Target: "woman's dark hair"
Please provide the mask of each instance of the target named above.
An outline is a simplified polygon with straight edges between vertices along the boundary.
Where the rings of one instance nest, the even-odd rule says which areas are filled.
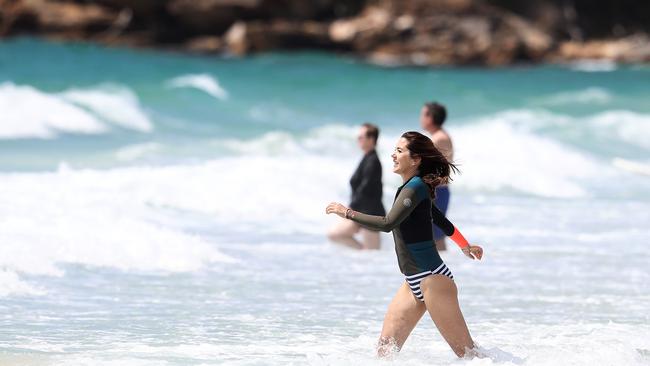
[[[419,157],[421,161],[418,171],[418,175],[429,188],[431,197],[435,199],[435,189],[437,186],[449,183],[452,179],[450,176],[452,172],[457,173],[459,172],[458,168],[452,163],[448,161],[446,157],[436,148],[430,138],[418,132],[412,131],[404,133],[401,137],[407,140],[407,147],[412,157]]]

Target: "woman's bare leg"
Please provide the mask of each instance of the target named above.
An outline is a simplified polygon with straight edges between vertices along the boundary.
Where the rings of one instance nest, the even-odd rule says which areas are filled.
[[[385,316],[382,330],[377,349],[377,353],[379,357],[383,357],[390,356],[395,348],[401,349],[406,340],[426,310],[425,304],[415,298],[407,284],[403,283],[392,300]]]
[[[369,230],[364,228],[361,228],[362,243],[363,249],[376,250],[380,249],[380,233],[376,231]]]
[[[354,234],[355,234],[360,230],[360,226],[354,222],[350,220],[345,219],[341,219],[329,230],[328,235],[328,239],[334,242],[345,245],[352,248],[359,249],[363,248],[361,244],[354,238]]]
[[[425,300],[426,308],[440,333],[450,346],[457,356],[461,357],[465,356],[466,351],[474,348],[474,344],[459,306],[457,295],[457,288],[453,280],[443,275],[433,275],[427,277],[422,280],[421,285],[422,292]]]

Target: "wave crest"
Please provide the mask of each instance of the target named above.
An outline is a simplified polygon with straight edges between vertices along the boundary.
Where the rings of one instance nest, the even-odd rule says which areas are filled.
[[[176,77],[167,81],[165,85],[169,88],[193,88],[204,92],[217,99],[224,101],[229,98],[229,92],[221,86],[216,78],[208,74],[188,74]]]
[[[153,124],[140,105],[137,96],[127,88],[119,86],[105,86],[89,89],[71,89],[58,93],[48,93],[27,85],[16,85],[10,82],[0,83],[0,108],[3,112],[2,124],[0,124],[0,139],[22,139],[26,138],[49,139],[56,138],[60,133],[75,134],[104,134],[110,130],[110,125],[116,125],[124,128],[141,132],[149,132],[153,130]]]

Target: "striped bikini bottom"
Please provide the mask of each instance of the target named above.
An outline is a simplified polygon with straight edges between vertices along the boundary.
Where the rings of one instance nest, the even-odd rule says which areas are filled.
[[[430,275],[434,275],[438,274],[446,276],[453,280],[453,276],[451,272],[447,266],[443,262],[439,267],[434,270],[430,270],[421,272],[410,276],[406,276],[406,281],[414,295],[421,301],[424,301],[423,295],[421,291],[420,284],[422,280],[426,277]]]

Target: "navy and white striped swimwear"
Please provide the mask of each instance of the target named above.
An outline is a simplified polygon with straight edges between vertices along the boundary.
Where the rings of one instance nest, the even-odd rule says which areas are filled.
[[[413,293],[420,301],[424,301],[423,295],[421,291],[420,284],[423,279],[428,276],[438,274],[446,276],[453,280],[453,276],[451,272],[447,266],[443,263],[434,270],[425,271],[410,276],[406,276],[406,280],[410,288]]]

